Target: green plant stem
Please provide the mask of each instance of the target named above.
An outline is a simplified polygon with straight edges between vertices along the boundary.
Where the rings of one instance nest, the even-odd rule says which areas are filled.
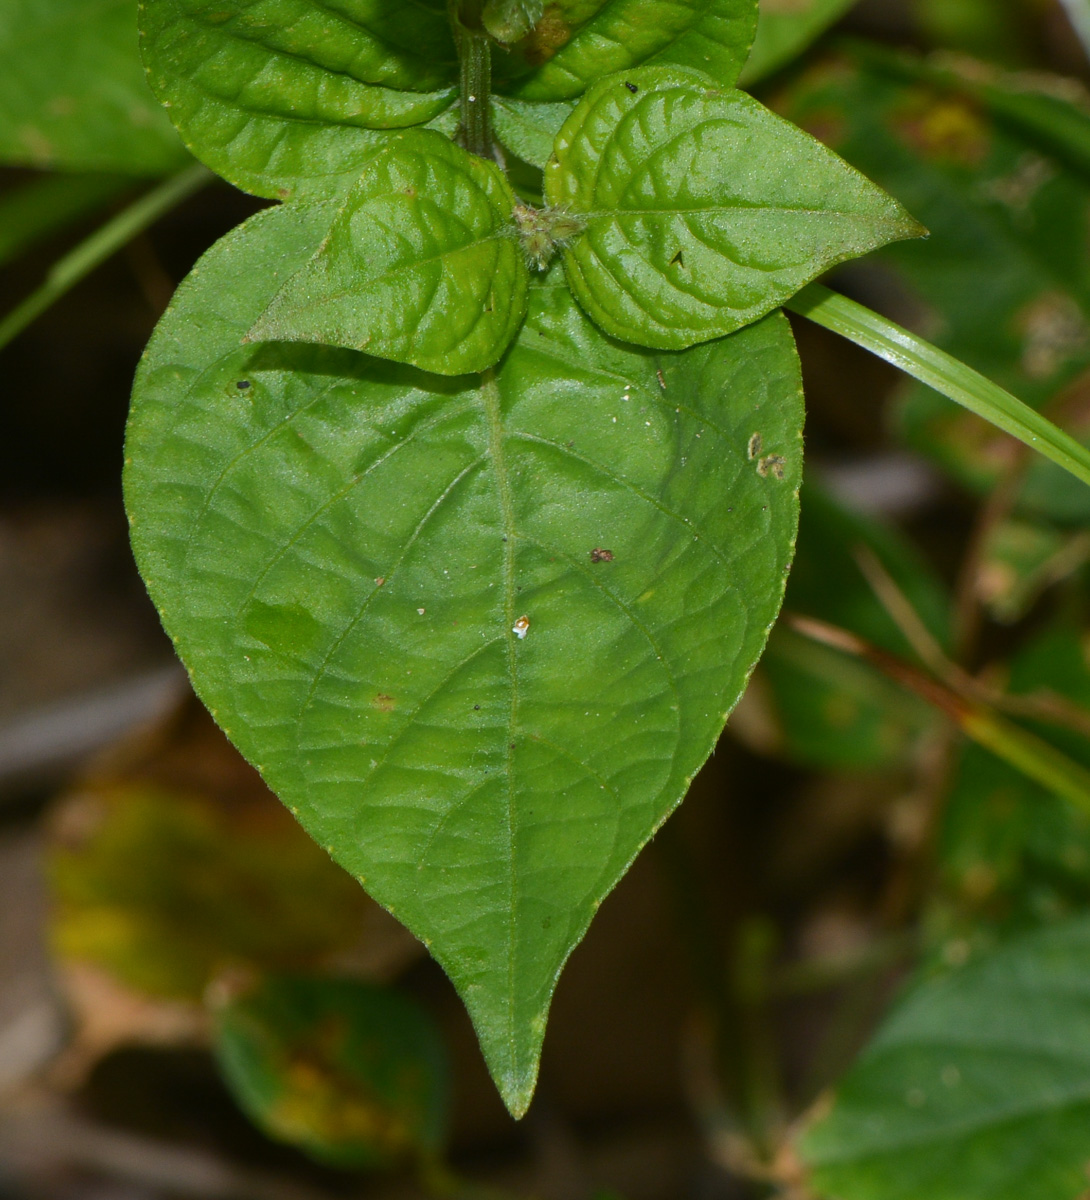
[[[919,695],[954,721],[964,734],[1028,778],[1065,799],[1081,811],[1090,815],[1090,771],[1038,736],[1008,720],[972,697],[961,695],[909,664],[848,631],[811,618],[788,614],[787,623],[798,633],[843,652],[870,662],[890,678]]]
[[[787,303],[786,308],[842,336],[882,358],[1031,447],[1085,483],[1090,484],[1090,451],[1039,413],[962,362],[864,306],[817,284],[808,285]]]
[[[81,174],[49,174],[5,192],[0,198],[0,266],[20,255],[42,240],[83,219],[140,184],[130,176],[93,173]]]
[[[491,125],[491,40],[480,24],[481,0],[469,0],[456,11],[454,18],[460,65],[460,104],[462,136],[466,150],[480,157],[493,158],[493,139]]]
[[[164,181],[102,226],[54,264],[42,285],[0,322],[0,349],[5,346],[64,294],[139,233],[215,178],[213,173],[199,163]]]

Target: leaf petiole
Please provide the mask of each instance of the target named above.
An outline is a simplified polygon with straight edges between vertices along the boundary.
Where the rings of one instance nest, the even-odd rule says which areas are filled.
[[[1090,485],[1090,451],[1035,410],[964,363],[866,307],[819,284],[809,284],[785,304],[786,308],[844,337],[895,366],[993,424],[1052,461],[1082,481]]]

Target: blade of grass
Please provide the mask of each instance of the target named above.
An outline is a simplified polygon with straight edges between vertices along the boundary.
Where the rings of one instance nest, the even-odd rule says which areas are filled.
[[[882,358],[1001,429],[1054,462],[1085,483],[1090,484],[1090,451],[1039,413],[967,365],[924,340],[860,304],[817,284],[808,285],[787,303],[786,308],[842,336]]]
[[[139,183],[130,176],[88,174],[51,174],[16,187],[0,196],[0,267],[43,239],[103,207]]]
[[[21,303],[0,322],[0,350],[66,292],[135,236],[216,177],[201,164],[195,164],[163,182],[111,219],[54,264],[41,286]]]

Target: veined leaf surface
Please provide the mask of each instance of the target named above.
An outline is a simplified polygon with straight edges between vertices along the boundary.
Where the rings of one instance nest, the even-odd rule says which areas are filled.
[[[947,976],[920,984],[891,1016],[840,1085],[832,1113],[805,1136],[800,1150],[813,1169],[813,1190],[842,1200],[919,1200],[1068,1200],[1085,1192],[1090,1133],[1090,921],[1079,917],[1023,937]]]
[[[179,168],[188,157],[147,85],[140,66],[136,21],[133,0],[4,0],[0,7],[0,162],[77,171],[116,171],[128,174],[154,174]]]
[[[249,334],[252,340],[304,341],[353,349],[449,375],[482,370],[494,364],[515,334],[525,314],[529,273],[510,218],[516,197],[496,165],[471,155],[435,131],[415,130],[399,135],[364,165],[360,182],[351,190],[315,256],[283,286]]]
[[[322,5],[313,0],[144,0],[141,6],[141,27],[148,77],[188,146],[211,168],[246,191],[274,198],[302,195],[324,196],[374,151],[383,130],[423,124],[442,114],[453,103],[456,56],[443,2],[424,0],[408,9],[379,0],[344,0]]]
[[[145,61],[154,91],[167,107],[186,144],[205,163],[244,190],[270,198],[323,197],[349,186],[358,166],[386,136],[384,131],[442,121],[454,103],[459,70],[444,0],[424,0],[409,7],[376,0],[143,0],[141,21]],[[698,68],[727,85],[736,79],[754,36],[757,0],[589,0],[563,0],[551,6],[533,32],[507,53],[497,48],[494,57],[496,89],[532,101],[557,101],[579,96],[589,84],[611,71],[652,59]]]
[[[553,0],[535,29],[504,59],[499,57],[495,67],[501,90],[528,100],[555,100],[576,98],[602,76],[647,62],[675,65],[699,70],[724,88],[735,84],[753,42],[758,21],[758,0]]]
[[[493,96],[493,126],[495,134],[502,144],[528,163],[544,169],[552,153],[556,135],[573,110],[572,102],[529,102],[501,96]]]
[[[212,714],[319,843],[428,945],[465,998],[493,1075],[512,1111],[522,1114],[531,1098],[549,1003],[562,965],[607,893],[686,791],[743,688],[778,610],[795,534],[801,461],[802,389],[789,328],[779,313],[733,337],[679,354],[655,354],[605,340],[560,286],[533,287],[523,330],[495,373],[447,379],[349,351],[303,344],[243,344],[243,338],[278,287],[310,258],[331,220],[320,206],[287,205],[260,213],[211,249],[182,288],[155,335],[138,375],[127,444],[126,491],[136,555],[165,624]],[[764,471],[747,454],[757,431],[765,451]]]
[[[731,332],[769,312],[831,266],[898,239],[917,236],[925,232],[897,202],[806,133],[778,117],[743,92],[711,88],[699,75],[675,68],[649,67],[605,79],[588,92],[557,136],[555,156],[545,171],[547,201],[586,216],[587,231],[564,252],[568,279],[579,301],[608,334],[641,344],[676,350]]]

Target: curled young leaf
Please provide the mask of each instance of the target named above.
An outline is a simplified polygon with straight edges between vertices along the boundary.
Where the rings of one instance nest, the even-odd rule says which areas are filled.
[[[126,492],[136,555],[166,627],[212,714],[318,842],[428,945],[469,1007],[491,1070],[511,1110],[521,1115],[531,1099],[549,1004],[561,968],[603,899],[686,791],[743,688],[778,610],[794,541],[801,462],[802,388],[789,328],[781,314],[693,351],[658,355],[603,338],[562,285],[531,288],[528,321],[494,373],[451,380],[330,346],[242,341],[284,280],[308,263],[330,224],[320,206],[286,205],[260,213],[211,249],[179,292],[140,366],[127,442]],[[762,473],[746,453],[756,431],[779,469]]]
[[[456,55],[443,3],[424,1],[407,10],[376,0],[328,6],[313,0],[142,0],[141,35],[148,78],[189,148],[212,169],[244,190],[266,197],[326,196],[384,140],[378,131],[423,124],[439,116],[453,103]]]
[[[588,92],[557,136],[555,157],[546,170],[546,200],[586,218],[586,233],[565,251],[566,274],[578,300],[607,333],[638,344],[677,349],[729,333],[771,311],[829,267],[892,241],[924,234],[922,227],[892,198],[809,135],[780,118],[742,92],[711,88],[699,75],[674,68],[650,67],[605,79]]]
[[[349,348],[449,375],[483,370],[496,362],[516,332],[525,314],[528,273],[511,218],[516,199],[496,165],[470,155],[437,132],[418,130],[394,138],[365,164],[360,181],[349,193],[313,259],[286,282],[249,333],[250,340],[305,341]]]

